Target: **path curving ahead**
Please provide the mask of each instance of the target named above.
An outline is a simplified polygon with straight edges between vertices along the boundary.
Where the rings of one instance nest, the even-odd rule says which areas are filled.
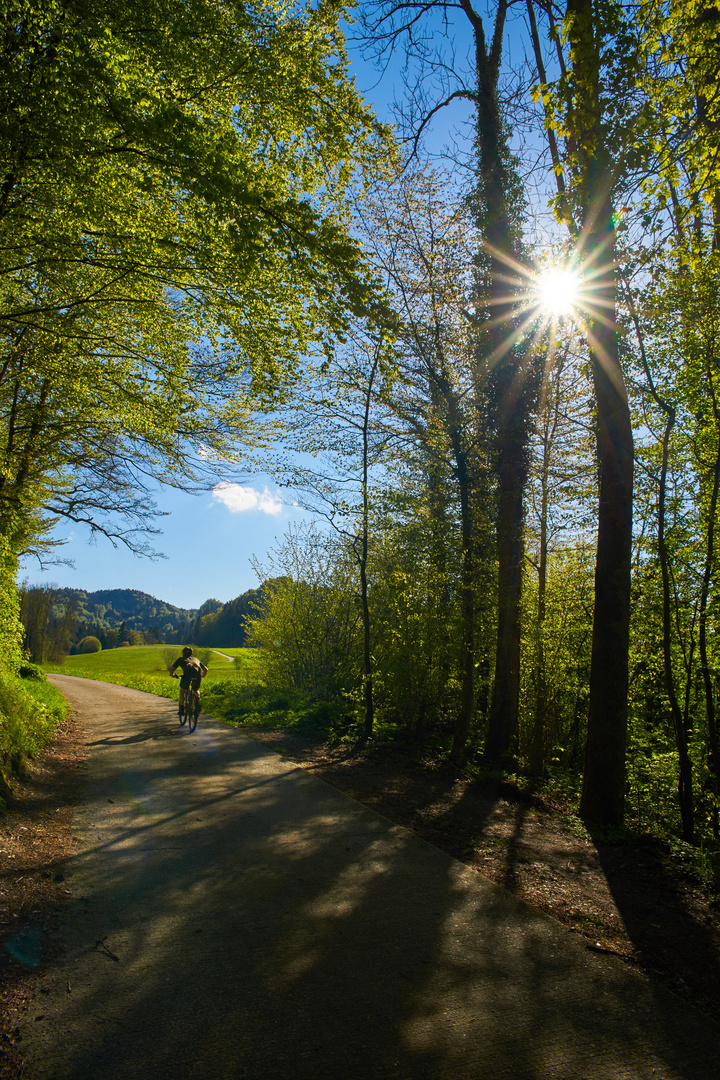
[[[720,1026],[614,959],[589,952],[581,939],[466,867],[238,732],[203,716],[192,736],[177,725],[173,702],[109,684],[55,675],[51,678],[75,707],[90,754],[86,800],[77,817],[78,849],[65,870],[74,899],[59,928],[65,956],[49,973],[23,1028],[30,1080],[507,1080],[712,1080],[720,1075]]]

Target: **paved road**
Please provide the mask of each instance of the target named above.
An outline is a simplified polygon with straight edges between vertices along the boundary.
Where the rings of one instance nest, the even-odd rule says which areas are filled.
[[[581,939],[518,901],[473,871],[237,732],[203,716],[193,736],[178,727],[171,702],[120,687],[57,676],[52,678],[76,707],[91,755],[85,804],[78,815],[79,845],[66,870],[74,899],[60,929],[65,957],[48,977],[23,1030],[31,1080],[482,1080],[712,1080],[720,1077],[720,1027],[614,959],[589,952]]]

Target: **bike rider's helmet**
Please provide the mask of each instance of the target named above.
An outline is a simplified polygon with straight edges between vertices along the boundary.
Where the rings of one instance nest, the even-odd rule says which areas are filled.
[[[182,651],[182,655],[184,658],[188,658],[192,656],[193,652],[192,648],[188,647],[184,647]]]

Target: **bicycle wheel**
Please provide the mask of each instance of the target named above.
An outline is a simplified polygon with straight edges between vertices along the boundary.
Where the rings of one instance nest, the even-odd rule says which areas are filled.
[[[195,692],[188,692],[186,700],[188,708],[187,715],[189,733],[195,730],[197,722],[197,717],[200,711],[198,699]]]

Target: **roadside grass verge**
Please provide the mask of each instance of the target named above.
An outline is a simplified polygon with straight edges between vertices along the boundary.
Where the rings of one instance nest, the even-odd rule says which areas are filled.
[[[61,693],[44,678],[40,679],[21,679],[23,689],[48,710],[56,726],[66,718],[70,711],[70,706]]]
[[[177,700],[179,696],[179,680],[169,678],[167,674],[149,674],[129,671],[124,673],[120,672],[104,671],[99,669],[75,667],[71,669],[65,666],[49,666],[44,669],[49,672],[74,676],[121,685],[171,699]]]
[[[13,778],[20,773],[25,762],[33,757],[51,741],[58,725],[68,714],[69,706],[61,694],[48,683],[43,673],[35,668],[27,679],[5,672],[0,672],[0,810],[4,809],[6,796],[12,792]]]

